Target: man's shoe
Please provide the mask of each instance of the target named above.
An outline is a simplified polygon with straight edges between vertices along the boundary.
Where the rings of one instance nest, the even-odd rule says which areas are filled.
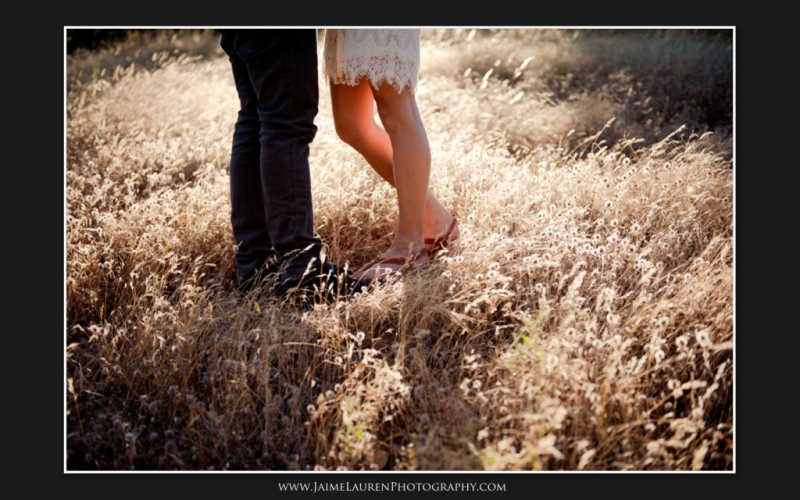
[[[275,259],[273,258],[264,263],[260,268],[246,276],[236,274],[236,290],[244,294],[248,294],[256,287],[272,278],[274,278],[278,270]]]
[[[328,262],[323,263],[320,267],[315,258],[302,273],[285,271],[281,273],[278,285],[278,293],[305,302],[329,304],[341,300],[346,300],[362,285],[351,277],[351,272]]]

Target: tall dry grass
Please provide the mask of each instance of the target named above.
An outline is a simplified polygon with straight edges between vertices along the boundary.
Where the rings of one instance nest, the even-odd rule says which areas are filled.
[[[674,31],[488,30],[425,29],[418,100],[433,151],[432,190],[463,224],[458,244],[426,269],[332,305],[301,309],[268,294],[241,297],[232,289],[234,245],[230,227],[227,165],[237,101],[228,64],[211,33],[129,40],[113,49],[70,56],[67,62],[66,261],[66,469],[95,470],[732,470],[734,462],[732,68],[731,33]],[[395,196],[359,156],[335,137],[328,92],[321,80],[321,102],[311,160],[317,229],[337,263],[356,268],[388,246],[396,214]]]

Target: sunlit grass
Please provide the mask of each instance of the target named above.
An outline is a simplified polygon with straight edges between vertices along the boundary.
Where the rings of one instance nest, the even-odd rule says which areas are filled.
[[[450,251],[421,271],[334,305],[300,309],[268,294],[241,297],[233,290],[234,244],[230,228],[227,165],[238,102],[227,62],[210,33],[132,40],[104,52],[77,54],[68,60],[67,136],[66,401],[67,469],[492,470],[727,470],[733,469],[733,265],[732,50],[730,38],[694,33],[612,33],[556,30],[424,30],[418,101],[433,151],[432,191],[461,220],[461,237]],[[334,132],[328,92],[321,79],[320,110],[311,158],[316,224],[334,262],[356,268],[376,255],[390,243],[396,212],[395,194]]]

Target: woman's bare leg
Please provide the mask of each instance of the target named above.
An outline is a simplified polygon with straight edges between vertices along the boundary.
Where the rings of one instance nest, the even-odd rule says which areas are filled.
[[[337,133],[342,140],[358,151],[378,174],[393,186],[397,187],[395,181],[392,141],[385,129],[374,121],[374,109],[375,99],[372,88],[367,80],[362,80],[358,85],[334,84],[330,85],[333,115]],[[454,218],[441,204],[428,188],[426,192],[423,225],[423,234],[426,239],[440,236],[445,232]],[[395,89],[387,86],[387,90]]]
[[[369,82],[364,79],[359,84],[352,86],[345,84],[330,84],[332,110],[336,131],[341,140],[359,152],[378,174],[388,182],[394,186],[391,142],[384,129],[374,121],[374,99]]]
[[[423,251],[423,225],[431,164],[431,155],[427,135],[418,110],[414,96],[410,91],[397,92],[391,85],[383,83],[378,90],[373,90],[379,116],[391,143],[392,149],[393,175],[398,198],[398,225],[394,240],[386,254],[408,255]]]

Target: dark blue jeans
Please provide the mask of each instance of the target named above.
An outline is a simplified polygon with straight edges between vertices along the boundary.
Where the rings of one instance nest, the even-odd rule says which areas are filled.
[[[238,248],[236,256],[237,272],[241,278],[249,278],[273,257],[288,268],[283,279],[291,279],[302,274],[311,258],[319,256],[323,243],[315,231],[309,165],[309,147],[317,131],[314,120],[318,112],[317,37],[315,29],[237,30],[221,30],[220,45],[229,57],[240,102],[240,108],[234,130],[230,166],[231,223]]]

